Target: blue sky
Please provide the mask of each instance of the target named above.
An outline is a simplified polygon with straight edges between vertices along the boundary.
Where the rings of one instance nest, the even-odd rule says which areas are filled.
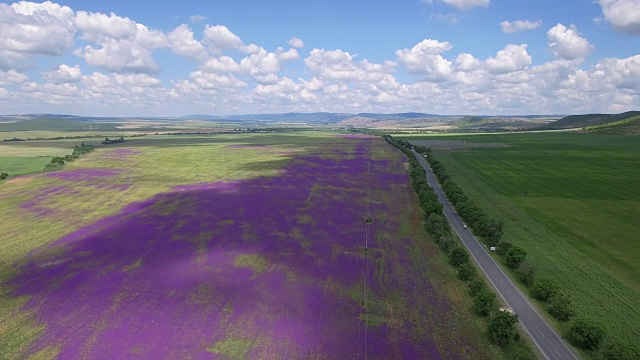
[[[224,114],[288,112],[292,111],[385,112],[417,111],[446,114],[528,114],[618,112],[640,108],[640,5],[637,0],[559,1],[455,0],[335,1],[310,2],[292,1],[165,1],[105,2],[67,1],[39,3],[0,1],[0,114],[49,112],[107,116],[172,116],[193,113]]]

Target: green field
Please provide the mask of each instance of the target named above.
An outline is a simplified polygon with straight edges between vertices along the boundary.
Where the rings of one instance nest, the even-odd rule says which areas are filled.
[[[59,179],[43,174],[32,174],[11,178],[0,183],[0,222],[4,225],[0,239],[0,283],[5,283],[16,276],[17,269],[29,259],[63,256],[66,248],[45,246],[67,235],[106,217],[118,214],[126,205],[153,197],[181,185],[208,182],[247,180],[282,176],[283,167],[301,156],[319,156],[325,159],[348,159],[350,155],[341,148],[347,140],[335,137],[331,133],[299,132],[288,134],[244,134],[188,136],[151,136],[129,139],[125,143],[111,146],[98,146],[96,150],[64,166],[65,172],[98,169],[114,172],[103,180],[90,179],[73,182]],[[473,306],[465,283],[457,280],[455,271],[447,265],[447,259],[422,230],[418,205],[413,193],[405,191],[402,196],[382,199],[401,210],[399,235],[388,234],[375,240],[384,245],[384,254],[405,254],[410,260],[410,268],[380,260],[379,269],[374,272],[376,282],[384,283],[389,275],[400,274],[408,278],[407,287],[412,293],[398,292],[371,303],[375,309],[389,314],[389,319],[405,319],[439,323],[438,327],[425,327],[436,333],[439,347],[455,347],[457,353],[465,352],[467,358],[500,358],[507,355],[487,342],[484,336],[484,321],[468,311]],[[25,310],[26,296],[15,298],[10,297],[11,287],[7,286],[0,291],[0,356],[20,357],[45,329],[31,311]],[[70,153],[78,139],[54,141],[16,142],[2,144],[4,152],[18,166],[22,160]],[[403,169],[401,155],[394,149],[382,144],[374,149],[375,156],[396,164],[398,168]],[[428,309],[426,299],[435,297],[456,311]],[[264,271],[263,258],[237,258],[240,267],[247,262]],[[46,347],[41,354],[44,358],[54,358],[60,348]],[[416,300],[418,305],[410,307],[405,306],[405,297]],[[125,269],[132,270],[140,266],[140,262],[133,262]],[[377,321],[390,321],[384,317],[367,320],[375,325]],[[377,213],[380,222],[389,217],[382,213]],[[391,324],[401,329],[407,328],[399,322]],[[224,342],[211,347],[214,352],[222,346]],[[455,328],[456,337],[449,336]],[[446,321],[437,320],[446,315]]]
[[[576,133],[547,133],[543,134],[518,134],[430,137],[402,136],[418,144],[420,139],[477,142],[500,142],[509,146],[501,148],[467,148],[461,151],[436,150],[434,155],[445,164],[449,173],[468,195],[490,214],[505,221],[504,239],[524,248],[529,253],[528,260],[535,265],[541,277],[553,277],[573,296],[578,314],[599,318],[606,326],[612,336],[632,341],[640,336],[640,221],[640,136],[613,136]]]

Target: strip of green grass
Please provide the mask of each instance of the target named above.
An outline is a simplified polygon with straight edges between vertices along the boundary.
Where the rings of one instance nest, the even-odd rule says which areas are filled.
[[[640,216],[640,188],[636,185],[640,175],[640,144],[637,137],[618,138],[580,134],[520,134],[516,135],[472,136],[473,141],[503,141],[511,147],[496,149],[488,148],[454,152],[440,151],[437,155],[447,168],[448,172],[467,194],[490,214],[505,220],[505,239],[525,248],[541,277],[553,277],[573,296],[578,314],[597,317],[604,323],[612,336],[632,341],[640,336],[640,269],[640,253],[637,236],[640,230],[637,220]]]

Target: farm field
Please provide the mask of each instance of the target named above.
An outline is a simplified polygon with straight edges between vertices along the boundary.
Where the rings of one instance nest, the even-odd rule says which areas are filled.
[[[411,141],[436,140],[503,143],[508,147],[498,148],[476,148],[468,147],[461,151],[435,150],[435,154],[446,166],[448,172],[470,197],[491,215],[502,219],[505,223],[504,238],[528,251],[528,260],[535,265],[540,277],[553,277],[573,297],[577,313],[598,318],[613,337],[634,341],[640,336],[640,237],[640,224],[637,220],[640,216],[640,138],[636,136],[617,136],[563,133],[516,134],[457,136],[403,137]]]
[[[73,162],[60,171],[14,177],[0,184],[0,289],[0,358],[138,357],[147,358],[365,358],[500,358],[503,353],[488,345],[481,322],[466,310],[472,306],[464,283],[458,283],[443,256],[422,230],[418,205],[411,189],[403,155],[379,138],[312,132],[291,134],[229,135],[177,137],[153,136],[131,140],[119,146],[103,146]],[[43,149],[52,144],[39,143]]]

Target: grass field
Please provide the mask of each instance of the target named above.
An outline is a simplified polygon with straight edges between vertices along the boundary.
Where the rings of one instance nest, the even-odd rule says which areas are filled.
[[[63,171],[15,177],[0,184],[0,284],[0,358],[101,356],[114,357],[250,357],[323,358],[335,353],[384,358],[412,357],[422,354],[432,358],[500,358],[502,353],[487,344],[480,321],[465,309],[472,307],[465,284],[456,280],[444,257],[422,231],[416,199],[410,188],[402,155],[381,140],[313,132],[292,134],[228,135],[176,137],[164,136],[137,138],[120,146],[104,146],[66,165]],[[12,143],[14,153],[30,151],[25,144]],[[363,240],[369,238],[368,256],[364,257]],[[53,145],[37,142],[43,151]]]
[[[79,136],[86,136],[90,137],[95,136],[111,136],[115,137],[117,136],[138,134],[137,132],[124,130],[106,131],[107,130],[99,131],[61,131],[44,130],[40,131],[4,131],[0,132],[0,141],[16,138],[21,139],[34,139],[41,138],[45,139],[62,137]]]
[[[471,142],[500,142],[509,146],[504,148],[470,148],[463,151],[438,150],[435,154],[445,165],[450,174],[466,193],[490,214],[505,220],[505,238],[526,249],[530,261],[535,264],[540,276],[553,277],[573,296],[578,314],[594,316],[604,323],[612,336],[634,341],[640,336],[640,240],[640,185],[640,136],[616,136],[564,133],[457,136],[441,137],[448,140],[465,140]],[[404,137],[417,143],[420,137]],[[422,137],[431,141],[440,137]]]

